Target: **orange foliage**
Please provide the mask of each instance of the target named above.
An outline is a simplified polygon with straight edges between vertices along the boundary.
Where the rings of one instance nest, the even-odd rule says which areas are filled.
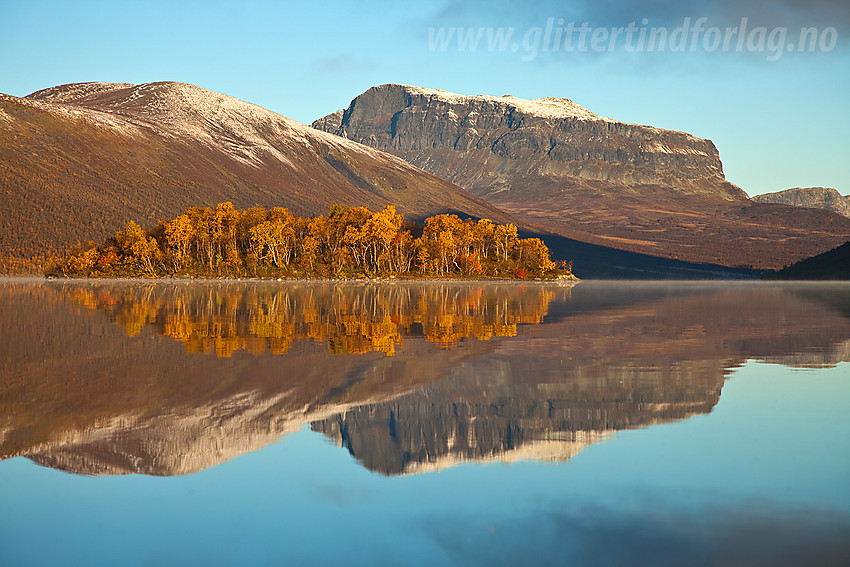
[[[497,225],[488,220],[462,220],[455,215],[443,214],[428,218],[422,227],[410,226],[392,205],[374,213],[365,208],[331,207],[327,217],[300,218],[284,208],[237,210],[229,201],[212,208],[191,207],[183,214],[146,231],[133,221],[100,246],[91,245],[70,255],[62,265],[52,270],[53,274],[94,277],[111,276],[159,276],[172,275],[279,277],[369,277],[384,276],[549,277],[559,273],[546,247],[540,239],[519,239],[515,224]],[[422,231],[418,239],[413,233]]]

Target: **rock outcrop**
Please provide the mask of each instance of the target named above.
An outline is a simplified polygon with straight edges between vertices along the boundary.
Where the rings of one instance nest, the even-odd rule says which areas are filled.
[[[834,188],[813,187],[809,188],[794,188],[781,191],[753,196],[751,200],[762,203],[775,203],[789,205],[797,207],[804,207],[829,210],[846,217],[850,217],[850,196],[843,196]]]

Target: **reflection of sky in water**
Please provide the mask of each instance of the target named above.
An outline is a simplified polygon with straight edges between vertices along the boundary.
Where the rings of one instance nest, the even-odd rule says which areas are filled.
[[[193,475],[163,478],[141,476],[83,477],[54,471],[17,458],[0,463],[0,544],[7,565],[237,565],[421,564],[718,565],[732,559],[748,565],[847,564],[850,554],[850,363],[820,370],[793,370],[777,365],[749,363],[726,381],[720,402],[711,413],[668,424],[618,433],[611,441],[587,447],[571,460],[557,464],[463,465],[437,473],[388,478],[365,470],[346,452],[306,429],[285,438],[282,442]]]

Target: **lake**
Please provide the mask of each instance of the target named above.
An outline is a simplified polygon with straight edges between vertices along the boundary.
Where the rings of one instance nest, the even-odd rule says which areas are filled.
[[[583,282],[571,287],[541,282],[471,283],[189,282],[76,282],[0,279],[0,564],[11,566],[72,565],[566,565],[581,566],[848,565],[850,556],[850,285],[839,283],[679,282]]]

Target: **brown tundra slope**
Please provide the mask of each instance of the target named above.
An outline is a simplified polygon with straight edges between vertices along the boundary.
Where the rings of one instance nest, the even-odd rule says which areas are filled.
[[[739,188],[725,179],[718,152],[712,141],[681,132],[625,123],[597,115],[565,98],[520,99],[512,96],[468,96],[411,86],[391,84],[374,87],[355,98],[347,109],[337,111],[313,123],[314,127],[397,155],[435,175],[451,181],[521,219],[571,239],[652,255],[689,261],[772,269],[835,247],[850,239],[850,219],[825,211],[754,202]]]
[[[365,206],[375,211],[390,204],[414,219],[448,211],[505,222],[510,217],[449,182],[426,173],[395,156],[314,129],[260,107],[192,85],[169,81],[139,85],[104,83],[69,84],[40,91],[23,98],[0,94],[0,260],[44,255],[87,240],[101,241],[132,219],[145,226],[181,213],[187,206],[212,206],[221,201],[232,201],[238,208],[283,206],[300,215],[326,214],[330,205]]]

